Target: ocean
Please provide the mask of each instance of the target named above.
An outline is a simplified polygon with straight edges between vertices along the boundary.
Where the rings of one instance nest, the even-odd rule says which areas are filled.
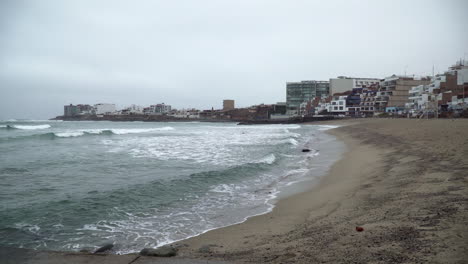
[[[113,122],[99,121],[64,122],[45,120],[10,120],[0,122],[0,246],[67,251],[77,251],[84,248],[93,249],[110,242],[115,244],[114,251],[119,254],[137,252],[146,247],[155,247],[194,236],[213,229],[245,221],[248,217],[269,212],[278,198],[297,192],[317,182],[340,156],[345,145],[323,131],[334,127],[327,125],[255,125],[241,126],[234,123],[180,122],[149,123],[143,122]],[[302,148],[310,148],[311,152],[302,152]]]

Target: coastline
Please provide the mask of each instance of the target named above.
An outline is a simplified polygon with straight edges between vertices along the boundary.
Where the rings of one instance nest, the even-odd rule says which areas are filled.
[[[209,231],[198,236],[174,243],[179,250],[177,257],[164,259],[164,263],[214,263],[222,261],[229,263],[386,263],[461,263],[468,258],[468,194],[466,170],[468,166],[468,138],[464,133],[468,128],[468,120],[355,119],[335,122],[329,121],[326,125],[344,125],[338,128],[326,131],[345,143],[348,149],[321,180],[309,190],[280,199],[276,204],[272,212],[252,217],[242,223]],[[55,252],[48,255],[40,250],[36,255],[52,256],[64,262],[79,258],[88,263],[101,263],[103,256],[83,253]],[[124,263],[128,258],[133,263],[151,263],[152,258],[133,254],[111,257]],[[364,232],[356,232],[356,226],[364,227]]]
[[[346,143],[348,149],[341,159],[333,165],[328,174],[316,185],[307,191],[279,200],[272,212],[250,218],[243,223],[210,231],[199,236],[175,243],[180,247],[179,256],[214,260],[225,260],[237,263],[291,263],[382,262],[404,263],[411,262],[460,263],[467,258],[468,231],[466,227],[466,204],[467,199],[466,177],[462,174],[467,165],[463,158],[467,150],[467,139],[460,134],[450,138],[445,137],[459,129],[460,133],[468,128],[468,120],[430,120],[371,119],[345,121],[346,126],[327,131]],[[463,151],[450,153],[457,146],[463,146]],[[356,226],[362,226],[365,232],[356,232]],[[460,127],[454,129],[454,122]]]

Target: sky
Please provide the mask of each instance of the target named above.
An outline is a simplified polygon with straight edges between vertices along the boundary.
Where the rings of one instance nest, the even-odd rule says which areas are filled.
[[[17,118],[46,119],[63,114],[63,104],[79,104],[114,103],[120,108],[134,104],[146,106],[163,102],[177,108],[196,108],[201,109],[222,108],[222,99],[235,99],[237,108],[263,103],[285,102],[287,81],[324,80],[341,76],[384,78],[393,74],[431,75],[433,66],[436,72],[442,72],[461,58],[468,58],[468,0],[384,0],[338,1],[214,0],[180,1],[55,0],[28,1],[16,0],[0,0],[0,120]]]

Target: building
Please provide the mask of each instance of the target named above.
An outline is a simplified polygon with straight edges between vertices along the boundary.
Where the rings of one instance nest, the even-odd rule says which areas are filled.
[[[94,105],[95,113],[97,115],[112,114],[116,111],[116,107],[115,104],[100,103]]]
[[[400,76],[393,75],[386,78],[381,81],[379,86],[380,86],[375,98],[374,107],[376,112],[386,112],[386,107],[391,107],[392,112],[398,109],[398,111],[406,106],[405,105],[408,101],[409,95],[409,91],[412,87],[420,85],[425,85],[430,83],[430,78],[428,77],[414,78],[416,77]]]
[[[373,116],[374,114],[375,109],[374,108],[376,95],[379,88],[379,83],[375,84],[370,86],[371,87],[365,88],[363,89],[361,94],[360,107],[361,115],[366,116]]]
[[[226,99],[224,100],[223,101],[223,110],[231,110],[235,109],[235,101],[233,100]]]
[[[312,81],[291,82],[287,82],[286,87],[286,106],[288,115],[299,115],[300,107],[301,104],[312,100],[316,97],[325,97],[329,95],[330,86],[328,81],[317,81],[312,80]]]
[[[342,76],[338,76],[340,77],[330,79],[330,95],[334,95],[336,93],[343,93],[347,91],[350,91],[357,88],[365,88],[379,83],[381,79],[375,78],[358,78]]]
[[[64,116],[68,117],[72,116],[83,115],[91,115],[95,114],[95,109],[91,105],[85,104],[81,104],[75,105],[71,104],[69,105],[65,105],[64,108]]]
[[[343,95],[344,96],[334,96],[330,103],[328,107],[328,112],[332,114],[338,115],[340,114],[344,115],[347,113],[348,109],[346,105],[347,96]]]
[[[144,108],[140,106],[132,104],[132,105],[126,108],[121,110],[120,113],[120,114],[125,115],[132,115],[143,114],[144,112]]]
[[[75,116],[79,114],[78,106],[70,104],[64,106],[64,116],[66,117]]]

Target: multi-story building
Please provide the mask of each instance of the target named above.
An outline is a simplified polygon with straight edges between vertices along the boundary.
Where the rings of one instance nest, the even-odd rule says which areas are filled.
[[[328,81],[302,81],[300,82],[288,82],[286,86],[286,95],[287,103],[286,101],[287,113],[289,115],[299,115],[300,107],[301,104],[312,100],[316,97],[321,97],[328,96],[330,87]]]
[[[234,100],[226,99],[224,100],[223,101],[223,110],[230,110],[235,109],[235,102]]]
[[[343,95],[344,96],[334,96],[330,103],[329,107],[328,108],[328,112],[334,114],[341,114],[345,115],[348,110],[347,106],[346,105],[347,96]]]
[[[371,87],[371,86],[379,83],[381,79],[375,78],[358,78],[342,76],[338,76],[340,77],[330,79],[330,95],[334,95],[336,93],[343,93],[347,91],[350,91],[357,88],[362,88]]]
[[[116,107],[115,104],[100,103],[94,105],[95,112],[97,115],[112,114],[116,111]]]
[[[386,108],[389,107],[393,112],[397,112],[404,109],[405,105],[408,101],[409,95],[409,90],[415,86],[429,84],[431,79],[428,77],[417,78],[413,77],[392,75],[392,76],[386,78],[380,82],[380,86],[379,90],[376,94],[376,98],[374,104],[374,110],[377,112],[386,112]]]
[[[378,84],[374,84],[369,87],[362,90],[360,103],[360,107],[361,115],[368,116],[373,116],[375,111],[374,106],[375,102],[376,94],[379,88],[379,84],[377,83]]]
[[[79,112],[78,107],[78,106],[70,104],[69,105],[65,105],[64,108],[64,116],[67,117],[78,115]]]
[[[83,115],[91,115],[95,113],[95,109],[91,105],[85,104],[81,104],[75,105],[69,104],[71,105],[65,105],[64,108],[64,116],[68,117],[72,116]]]
[[[126,108],[121,110],[120,113],[123,115],[130,115],[139,114],[143,114],[144,108],[140,106],[132,104],[132,105]]]

